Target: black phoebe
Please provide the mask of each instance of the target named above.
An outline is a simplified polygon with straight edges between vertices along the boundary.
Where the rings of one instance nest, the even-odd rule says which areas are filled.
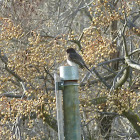
[[[81,56],[72,48],[68,48],[70,49],[67,49],[66,53],[67,51],[67,62],[70,66],[74,66],[78,65],[82,68],[86,68],[91,74],[93,74],[91,70],[90,72],[90,68],[89,70]],[[104,84],[105,85],[108,87],[110,87],[106,82],[99,74],[94,68],[94,72],[96,75]]]
[[[90,72],[92,73],[88,68],[85,63],[81,56],[72,48],[68,48],[70,49],[67,49],[66,53],[67,51],[67,63],[71,66],[77,66],[77,65],[81,67],[79,68],[85,68]]]

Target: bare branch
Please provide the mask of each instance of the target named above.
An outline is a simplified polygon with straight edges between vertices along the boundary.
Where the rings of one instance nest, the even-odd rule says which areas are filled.
[[[132,63],[130,59],[128,58],[130,57],[125,57],[125,61],[128,65],[129,66],[135,69],[140,70],[140,65],[138,64],[136,64]]]
[[[0,94],[0,98],[3,97],[16,98],[22,98],[26,99],[28,97],[25,95],[16,95],[9,93],[2,93],[4,94]]]

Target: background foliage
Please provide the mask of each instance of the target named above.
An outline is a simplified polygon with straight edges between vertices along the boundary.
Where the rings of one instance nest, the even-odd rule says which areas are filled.
[[[140,4],[139,0],[54,0],[5,0],[1,0],[0,3],[0,135],[2,140],[9,139],[52,139],[57,139],[57,132],[56,111],[53,72],[59,72],[58,68],[62,65],[66,65],[66,49],[73,46],[83,57],[87,65],[95,73],[91,75],[85,70],[80,70],[79,90],[80,92],[80,107],[82,126],[81,124],[82,134],[82,139],[86,140],[101,139],[115,140],[120,139],[139,139],[140,135],[140,114],[139,110],[140,98],[140,48],[140,28],[140,10],[139,8]]]

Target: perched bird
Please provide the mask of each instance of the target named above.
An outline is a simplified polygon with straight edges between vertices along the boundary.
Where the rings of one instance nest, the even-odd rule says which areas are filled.
[[[67,63],[71,66],[76,66],[77,65],[81,67],[81,68],[85,68],[92,74],[93,74],[91,70],[89,69],[88,68],[85,63],[81,56],[72,48],[70,48],[66,50],[67,54]],[[110,84],[109,86],[104,79],[104,78],[101,77],[98,72],[94,69],[94,71],[93,71],[100,80],[101,81],[105,84],[104,85],[108,87],[109,88],[110,88]]]
[[[71,66],[77,66],[77,65],[81,67],[79,68],[86,68],[91,74],[92,72],[90,70],[90,68],[89,70],[85,63],[83,59],[75,50],[76,49],[70,48],[66,50],[67,54],[67,63]]]

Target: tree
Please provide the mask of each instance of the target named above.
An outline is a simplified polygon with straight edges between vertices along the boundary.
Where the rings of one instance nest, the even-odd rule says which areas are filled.
[[[140,77],[139,73],[140,69],[139,58],[139,38],[140,34],[139,25],[139,9],[140,1],[136,0],[115,0],[98,0],[93,1],[87,0],[70,1],[52,0],[48,1],[40,0],[25,1],[23,0],[17,1],[11,0],[6,2],[0,1],[1,11],[0,24],[0,77],[0,116],[1,130],[0,135],[5,139],[11,138],[16,139],[33,139],[37,138],[52,139],[57,139],[57,128],[55,104],[54,81],[53,75],[54,71],[58,71],[59,65],[66,65],[65,56],[65,50],[71,46],[81,53],[84,59],[95,75],[91,75],[84,70],[80,70],[80,107],[82,122],[82,135],[83,139],[118,139],[130,137],[134,139],[140,137],[140,125],[139,102],[140,98],[139,93]]]

